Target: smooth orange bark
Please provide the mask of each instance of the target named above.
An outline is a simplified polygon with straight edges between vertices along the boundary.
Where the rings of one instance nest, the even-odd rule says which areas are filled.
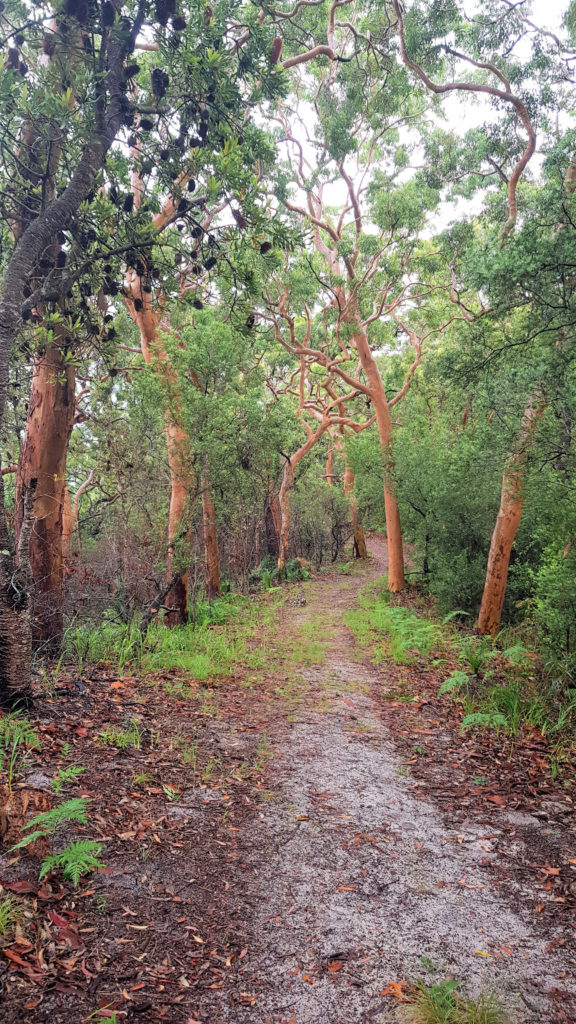
[[[523,496],[527,459],[540,421],[547,406],[541,396],[536,396],[525,410],[515,451],[508,456],[504,465],[500,506],[490,545],[484,589],[477,625],[480,634],[494,635],[498,632],[505,598],[510,558],[513,545],[521,519],[523,506]]]

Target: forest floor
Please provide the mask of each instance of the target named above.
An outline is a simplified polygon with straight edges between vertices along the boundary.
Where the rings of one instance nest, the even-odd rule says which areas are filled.
[[[232,676],[203,687],[168,671],[150,680],[112,675],[104,668],[59,678],[58,691],[39,696],[31,721],[42,738],[42,753],[6,796],[5,843],[0,859],[1,885],[20,903],[17,930],[0,940],[0,1007],[3,1024],[74,1024],[87,1020],[190,1024],[398,1024],[410,1020],[413,983],[457,979],[466,993],[498,991],[512,1022],[563,1024],[576,1021],[576,959],[573,940],[576,903],[576,842],[572,780],[552,778],[543,740],[534,732],[510,741],[494,735],[461,735],[457,706],[447,697],[437,698],[437,670],[418,661],[408,670],[385,660],[377,666],[356,644],[343,619],[363,588],[385,571],[383,544],[375,538],[370,562],[346,575],[331,572],[262,602],[264,611],[248,640],[254,656]],[[81,764],[85,770],[61,795],[90,797],[89,825],[73,829],[74,835],[102,842],[105,867],[73,888],[51,876],[38,883],[38,849],[28,856],[8,852],[21,833],[22,819],[55,803],[50,781],[64,764]],[[129,720],[134,742],[124,747],[101,741],[104,732],[125,727]]]

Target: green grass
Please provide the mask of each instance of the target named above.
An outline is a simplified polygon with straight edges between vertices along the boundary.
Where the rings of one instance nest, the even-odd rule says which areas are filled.
[[[436,984],[428,984],[422,981],[417,982],[417,995],[414,1005],[410,1007],[409,1018],[412,1024],[509,1024],[509,1017],[494,993],[484,993],[473,999],[459,995],[460,983],[452,980],[446,980]]]
[[[107,725],[98,737],[98,742],[103,745],[113,746],[119,749],[126,749],[129,747],[139,750],[141,749],[143,736],[139,724],[133,720],[124,728],[118,728],[112,725]]]
[[[415,612],[400,605],[392,605],[390,593],[383,587],[382,581],[365,588],[359,599],[359,608],[347,613],[344,619],[346,625],[350,627],[359,643],[372,649],[374,663],[379,663],[389,657],[395,664],[406,665],[414,664],[418,657],[426,657],[442,640],[442,632],[438,623],[420,617]]]
[[[196,621],[167,630],[162,623],[152,623],[143,637],[135,623],[124,624],[105,621],[91,630],[84,625],[67,631],[64,641],[63,658],[66,663],[75,662],[80,674],[86,664],[102,662],[115,666],[121,676],[128,671],[150,673],[166,670],[179,670],[200,681],[205,681],[216,675],[229,674],[233,665],[242,660],[245,653],[245,634],[249,629],[257,608],[248,599],[235,595],[228,595],[209,604],[196,605]]]

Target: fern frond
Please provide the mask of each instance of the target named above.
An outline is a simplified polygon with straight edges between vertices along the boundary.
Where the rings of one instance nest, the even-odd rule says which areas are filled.
[[[15,713],[10,713],[0,719],[0,748],[9,749],[15,744],[40,749],[41,743],[38,734],[27,719],[21,718]]]
[[[40,880],[48,873],[55,870],[61,870],[64,878],[70,880],[76,888],[82,875],[95,871],[105,865],[97,858],[103,848],[102,844],[88,840],[72,841],[63,851],[44,858],[39,875]]]
[[[83,824],[87,824],[87,806],[90,798],[73,798],[58,805],[49,811],[38,814],[23,826],[23,829],[39,828],[45,833],[52,833],[67,822],[76,821]]]

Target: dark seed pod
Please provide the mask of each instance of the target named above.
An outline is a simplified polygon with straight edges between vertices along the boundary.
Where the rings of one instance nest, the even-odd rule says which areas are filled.
[[[25,310],[22,314],[22,320],[25,322],[30,321],[32,315],[30,310]]]
[[[153,168],[152,162],[148,161],[144,161],[141,166],[141,173],[144,175],[150,174]]]
[[[152,292],[152,287],[148,284],[143,286],[143,292],[147,294],[151,294]]]
[[[114,318],[112,314],[106,314],[103,319],[103,323],[107,324],[112,322]]]
[[[255,323],[255,318],[253,314],[250,314],[247,318],[245,322],[245,324],[246,328],[250,330],[254,327]]]
[[[260,253],[264,255],[265,254],[270,251],[272,247],[272,243],[268,241],[265,241],[261,243],[260,248]]]
[[[116,12],[114,7],[110,0],[105,0],[102,6],[102,12],[101,16],[102,26],[106,28],[110,27],[114,24]]]
[[[82,46],[85,53],[92,54],[92,41],[89,35],[83,33],[82,38]]]
[[[23,292],[24,298],[29,298],[32,293],[32,289],[30,285],[28,284],[24,286]]]
[[[133,63],[125,68],[124,75],[125,78],[128,79],[134,78],[140,72],[141,68],[139,64]]]
[[[156,0],[155,7],[155,19],[161,26],[166,27],[170,16],[170,11],[166,0]]]
[[[198,225],[192,229],[191,232],[191,237],[196,239],[201,237],[203,234],[203,229]]]
[[[110,328],[107,332],[106,335],[106,340],[111,341],[109,340],[113,340],[116,336],[116,331],[114,328]]]
[[[118,369],[114,367],[113,367],[109,369],[109,376],[113,378],[117,376],[118,374]]]
[[[22,61],[22,62],[19,63],[18,70],[21,77],[25,77],[27,75],[28,71],[28,67],[26,63]]]
[[[118,202],[119,196],[117,188],[113,185],[109,190],[109,198],[111,202],[115,204]]]
[[[25,37],[23,34],[19,33],[15,38],[15,42],[17,46],[22,46],[25,42]]]
[[[178,203],[177,212],[182,215],[188,208],[188,202],[185,198],[181,198]]]
[[[51,269],[53,265],[51,260],[46,258],[39,259],[39,266],[42,270],[46,270]]]
[[[63,243],[64,245],[67,240],[67,238],[63,231],[59,231],[58,233],[57,231],[57,240],[58,244],[62,245]]]
[[[181,41],[181,37],[176,33],[174,33],[169,36],[168,40],[168,44],[171,49],[175,50],[179,48]]]
[[[180,223],[176,224],[176,227],[179,232],[182,232],[184,229],[185,225],[183,223]]]
[[[241,134],[239,134],[237,138],[237,143],[239,146],[243,145],[244,141],[244,136]]]
[[[88,242],[94,242],[96,241],[98,236],[96,232],[93,228],[89,228],[86,233],[86,237]]]
[[[175,32],[180,32],[185,30],[187,24],[185,18],[179,16],[174,18],[172,22],[172,26]]]
[[[134,308],[136,312],[141,312],[143,308],[143,303],[141,299],[135,297],[134,302]]]
[[[193,302],[193,307],[198,310],[202,310],[203,308],[203,304],[199,299],[195,299]]]
[[[232,209],[232,213],[235,220],[239,228],[242,229],[246,228],[248,223],[246,219],[243,215],[239,210]]]
[[[273,65],[277,63],[280,57],[282,51],[283,43],[283,39],[277,36],[273,40],[269,56],[269,62]]]
[[[123,210],[128,213],[132,212],[134,205],[134,195],[129,195],[124,198],[123,204]]]
[[[203,140],[197,136],[193,136],[190,140],[190,147],[193,149],[198,148],[202,148],[204,144]]]
[[[129,128],[133,127],[135,119],[133,111],[127,111],[124,116],[123,121],[124,125]]]
[[[196,187],[196,183],[194,179],[190,179],[187,184],[187,190],[191,193],[195,191]]]
[[[191,268],[191,272],[195,275],[197,276],[201,273],[202,269],[201,265],[197,264],[193,264]]]
[[[151,86],[153,95],[160,100],[165,95],[169,82],[169,76],[162,68],[154,68],[151,73]]]
[[[42,41],[42,47],[43,53],[50,57],[54,55],[55,49],[55,40],[54,36],[51,32],[50,34],[44,34]],[[8,63],[8,67],[11,65]]]
[[[139,141],[137,136],[133,134],[132,134],[128,136],[127,142],[129,147],[132,148],[136,147]]]
[[[56,266],[61,269],[65,266],[66,262],[66,254],[64,251],[60,251],[57,256],[56,261]]]
[[[140,122],[140,126],[143,131],[151,131],[154,127],[155,122],[150,119],[146,118],[142,118]]]
[[[165,148],[161,150],[159,154],[162,161],[165,161],[169,159],[170,153],[169,149]]]
[[[217,263],[217,261],[215,257],[211,256],[204,262],[204,266],[207,271],[210,271]]]

